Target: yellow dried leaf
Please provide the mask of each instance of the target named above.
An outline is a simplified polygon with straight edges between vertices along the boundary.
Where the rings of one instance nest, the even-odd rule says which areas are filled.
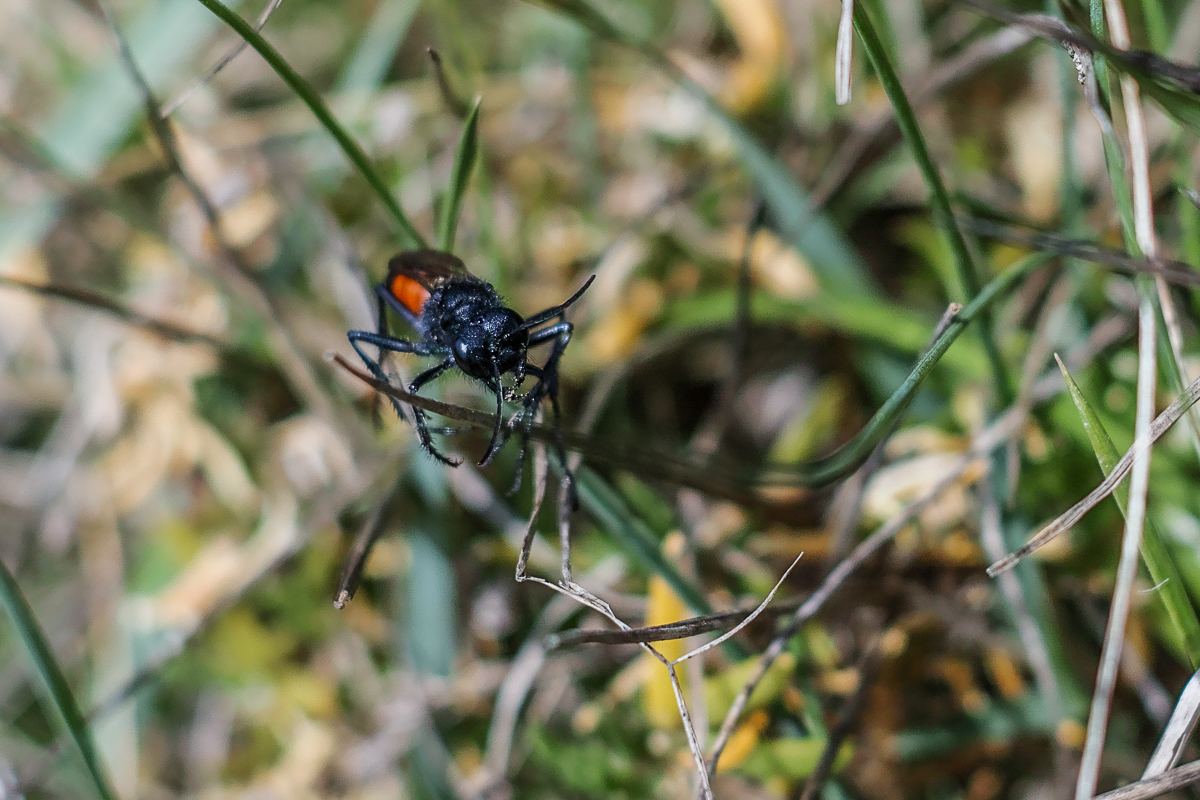
[[[821,291],[816,276],[806,259],[791,245],[783,241],[772,231],[761,229],[755,233],[751,246],[750,260],[752,273],[757,281],[774,294],[785,299],[798,300],[813,298]],[[740,259],[743,237],[739,234],[736,238],[735,253],[731,254],[732,259]]]
[[[681,722],[673,688],[666,668],[648,652],[640,657],[648,663],[643,693],[643,708],[648,721],[656,728],[664,729],[680,727]],[[690,616],[688,608],[662,577],[654,576],[650,578],[645,625],[650,626],[665,624],[682,620]],[[671,640],[655,643],[655,648],[670,661],[684,655],[686,644],[685,640]],[[676,671],[681,684],[686,687],[685,671],[681,669]]]
[[[718,768],[718,772],[723,772],[734,769],[742,763],[758,743],[759,738],[769,722],[769,716],[765,711],[759,710],[750,715],[731,735],[721,757]]]
[[[724,105],[735,113],[744,113],[760,105],[769,95],[783,66],[787,51],[786,27],[777,0],[717,0],[716,4],[724,17],[739,47],[741,55],[731,71],[721,93],[721,99]]]
[[[990,648],[986,654],[986,664],[993,681],[1002,695],[1009,700],[1014,700],[1023,694],[1026,687],[1025,682],[1014,660],[1008,652],[999,648]]]

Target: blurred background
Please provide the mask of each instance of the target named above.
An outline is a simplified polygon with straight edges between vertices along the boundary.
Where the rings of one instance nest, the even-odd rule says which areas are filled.
[[[769,478],[848,443],[909,374],[949,303],[972,298],[886,91],[855,39],[849,104],[835,104],[836,0],[549,0],[541,5],[505,0],[287,0],[269,15],[262,32],[350,132],[416,229],[434,242],[470,100],[479,95],[478,155],[462,205],[455,252],[524,316],[565,300],[592,274],[597,280],[569,315],[577,329],[562,362],[563,427],[616,454],[584,465],[591,493],[570,522],[574,577],[633,627],[758,604],[800,552],[774,603],[793,611],[868,534],[883,529],[884,540],[782,647],[729,740],[713,785],[718,798],[800,797],[808,784],[825,799],[1061,797],[1074,780],[1124,523],[1108,500],[1003,584],[983,569],[1100,483],[1096,451],[1050,356],[1060,353],[1120,454],[1133,439],[1138,287],[1130,276],[1063,257],[1027,274],[946,352],[867,464],[821,489]],[[241,39],[197,0],[117,0],[110,9],[175,136],[166,151],[101,6],[90,0],[4,0],[0,19],[0,558],[16,578],[95,737],[100,782],[86,766],[19,628],[0,623],[0,798],[94,797],[105,782],[115,798],[683,798],[696,796],[696,774],[666,669],[634,644],[553,646],[552,633],[612,627],[597,613],[513,574],[537,481],[511,494],[517,443],[480,469],[486,430],[437,438],[465,463],[453,470],[422,454],[411,429],[368,385],[327,359],[333,351],[357,363],[345,331],[376,329],[374,288],[405,241],[382,202],[295,91],[251,48],[196,85]],[[899,0],[866,5],[957,211],[1011,226],[1122,247],[1122,184],[1067,52],[958,2]],[[1197,455],[1182,425],[1155,448],[1149,514],[1162,563],[1136,585],[1148,591],[1169,566],[1174,593],[1136,593],[1099,786],[1135,781],[1200,653]],[[1198,264],[1200,213],[1176,187],[1195,185],[1195,129],[1146,102],[1156,220],[1164,256]],[[776,629],[773,615],[678,669],[705,752]],[[1200,3],[1127,3],[1135,45],[1191,63],[1200,52]],[[1026,244],[968,235],[979,286],[1033,252]],[[560,574],[554,477],[528,569],[553,582]],[[332,604],[355,540],[374,540],[356,596],[340,611]],[[452,372],[427,394],[489,411],[484,389]],[[1023,413],[992,453],[967,452],[1010,405]],[[1184,354],[1193,352],[1192,296],[1176,289]],[[1101,97],[1124,133],[1118,93],[1102,80]],[[739,264],[749,276],[750,318],[739,314]],[[712,637],[658,644],[672,659]],[[393,368],[409,378],[430,363],[404,355]],[[1087,29],[1088,8],[1067,6],[1066,19]],[[269,9],[229,2],[248,21]],[[1164,376],[1160,410],[1179,387]]]

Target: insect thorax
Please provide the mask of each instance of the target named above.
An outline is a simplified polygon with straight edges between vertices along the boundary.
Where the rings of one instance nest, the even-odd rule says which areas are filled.
[[[426,337],[440,349],[451,351],[460,370],[483,381],[492,378],[497,370],[502,374],[515,369],[521,361],[529,333],[519,330],[523,320],[516,312],[505,307],[499,296],[488,283],[467,277],[448,280],[437,287],[423,307],[421,319]]]

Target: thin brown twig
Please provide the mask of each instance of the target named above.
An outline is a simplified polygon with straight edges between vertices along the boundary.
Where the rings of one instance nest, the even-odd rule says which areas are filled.
[[[1061,19],[1046,14],[1016,13],[981,0],[964,0],[982,15],[1004,23],[1031,31],[1040,38],[1060,43],[1068,43],[1089,52],[1098,52],[1125,71],[1169,82],[1184,90],[1194,93],[1200,92],[1200,69],[1193,65],[1177,63],[1151,52],[1129,48],[1127,38],[1123,44],[1115,42],[1111,44],[1098,39],[1089,32],[1071,26]]]
[[[426,51],[432,63],[436,81],[442,101],[451,112],[460,119],[465,119],[470,109],[468,101],[455,91],[450,83],[439,51],[432,47],[427,47]]]
[[[969,216],[957,216],[960,223],[976,233],[1010,243],[1024,245],[1041,250],[1072,257],[1095,264],[1110,266],[1131,274],[1151,274],[1172,284],[1191,287],[1200,286],[1200,276],[1185,262],[1164,258],[1132,258],[1124,251],[1102,245],[1096,242],[1070,238]]]
[[[0,275],[0,286],[27,291],[44,296],[68,301],[111,314],[130,325],[140,328],[171,341],[204,344],[220,351],[230,349],[230,343],[220,338],[146,315],[116,300],[80,287],[64,284],[31,282],[14,276]]]
[[[344,609],[357,591],[365,564],[375,544],[384,531],[388,509],[403,487],[403,479],[398,479],[375,504],[362,525],[345,560],[333,603],[336,609]]]
[[[624,630],[580,629],[548,636],[545,643],[548,650],[588,644],[618,645],[683,639],[721,629],[738,624],[754,613],[754,609],[739,609],[699,616],[676,622]],[[795,611],[803,601],[793,600],[779,603],[768,608],[763,613],[763,617],[774,617]]]
[[[842,746],[858,723],[871,689],[878,675],[882,659],[879,646],[879,637],[875,637],[861,657],[857,669],[860,681],[846,704],[838,720],[829,731],[825,746],[817,763],[807,780],[800,800],[813,800],[821,790],[832,771]]]

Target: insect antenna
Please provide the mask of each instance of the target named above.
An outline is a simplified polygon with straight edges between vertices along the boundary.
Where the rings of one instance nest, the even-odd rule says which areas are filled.
[[[538,313],[527,319],[518,327],[506,334],[505,339],[509,338],[518,333],[537,326],[561,314],[581,297],[594,281],[596,276],[592,275],[576,293],[563,303]]]

